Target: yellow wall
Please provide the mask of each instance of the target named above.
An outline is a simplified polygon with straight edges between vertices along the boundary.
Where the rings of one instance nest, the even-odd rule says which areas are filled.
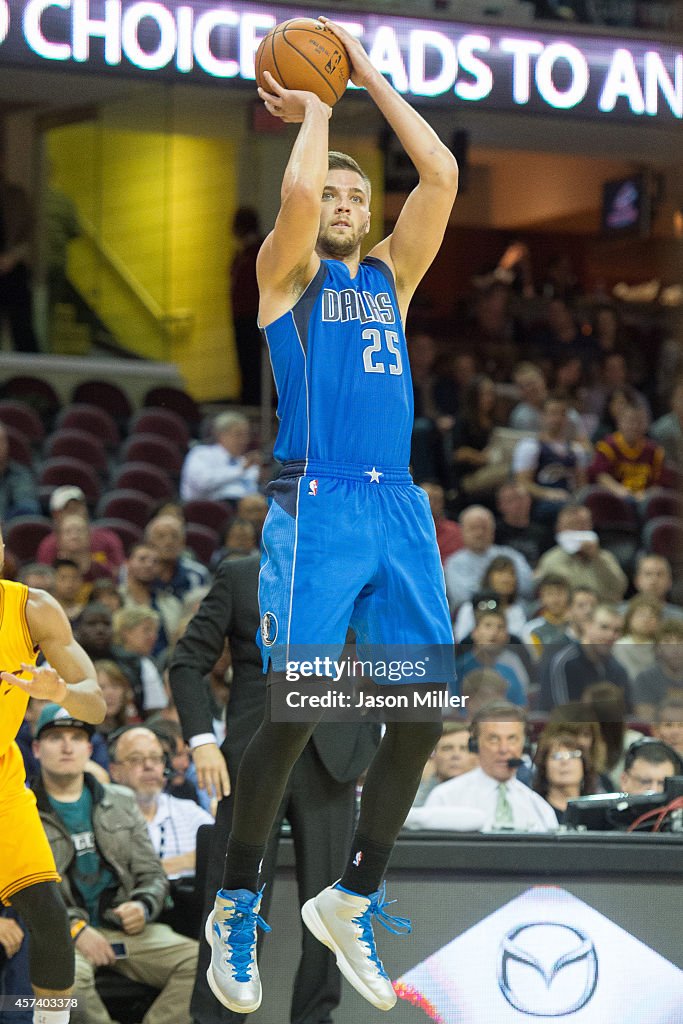
[[[138,294],[124,283],[97,246],[84,236],[70,247],[70,272],[72,280],[124,348],[149,358],[176,362],[190,392],[199,400],[221,399],[238,395],[238,374],[227,302],[227,267],[230,249],[229,225],[236,202],[235,141],[228,139],[120,129],[90,122],[57,128],[49,133],[49,151],[54,170],[54,184],[73,197],[82,216],[94,226],[97,240],[121,262],[138,287]],[[195,324],[190,337],[169,337],[138,295],[147,294],[162,313],[189,312]]]

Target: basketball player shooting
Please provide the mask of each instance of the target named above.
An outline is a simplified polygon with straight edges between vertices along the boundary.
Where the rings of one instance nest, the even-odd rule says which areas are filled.
[[[410,300],[439,249],[457,190],[457,162],[429,125],[374,68],[360,43],[337,25],[321,18],[345,46],[352,65],[352,82],[366,89],[418,170],[419,182],[407,199],[393,231],[361,261],[361,247],[370,225],[370,180],[351,157],[327,151],[330,108],[311,92],[287,90],[266,74],[269,91],[258,92],[270,114],[300,126],[283,178],[281,206],[274,228],[260,250],[257,266],[260,294],[259,321],[268,345],[278,390],[280,427],[274,454],[285,468],[271,489],[273,499],[264,528],[259,597],[262,626],[259,641],[270,683],[283,671],[289,645],[330,645],[342,649],[349,624],[363,643],[452,645],[452,633],[434,528],[426,495],[413,484],[408,470],[413,413],[412,392],[404,328]],[[397,998],[375,948],[373,917],[393,932],[410,931],[409,921],[386,914],[383,879],[392,848],[414,798],[425,762],[442,730],[439,722],[390,722],[366,777],[357,829],[342,878],[304,904],[301,914],[308,929],[336,955],[338,966],[351,985],[377,1009],[391,1010]],[[236,786],[234,815],[222,882],[205,932],[213,952],[207,980],[219,1001],[234,1012],[251,1013],[261,1004],[261,986],[256,961],[256,931],[260,918],[259,864],[290,772],[316,723],[272,722],[270,685],[264,720],[244,754]]]
[[[0,580],[0,691],[3,715],[0,719],[0,899],[17,910],[30,933],[30,976],[35,998],[33,1024],[68,1024],[74,975],[74,949],[66,907],[56,884],[60,881],[48,841],[40,821],[33,792],[26,788],[24,762],[15,738],[22,723],[30,696],[62,705],[65,716],[91,723],[102,722],[106,709],[91,660],[74,638],[70,624],[60,605],[51,595],[15,582]],[[36,668],[35,662],[40,648],[49,664]],[[4,544],[0,530],[0,570],[4,561]]]

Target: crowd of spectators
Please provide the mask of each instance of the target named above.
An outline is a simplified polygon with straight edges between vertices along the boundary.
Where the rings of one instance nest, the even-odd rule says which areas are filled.
[[[498,280],[486,285],[474,301],[457,345],[420,331],[408,338],[415,389],[414,477],[430,498],[453,622],[458,695],[467,698],[463,715],[452,715],[426,769],[407,827],[539,831],[561,826],[570,800],[592,792],[661,790],[666,775],[680,772],[683,741],[683,620],[679,532],[662,547],[652,527],[680,519],[677,492],[683,467],[683,382],[673,378],[667,391],[645,361],[630,358],[639,341],[608,305],[593,310],[590,320],[578,317],[562,274],[565,290],[550,294],[542,319],[525,325],[509,314],[510,286]],[[73,624],[74,634],[94,661],[107,706],[105,722],[75,739],[93,806],[125,785],[146,826],[157,878],[181,903],[195,868],[195,831],[216,812],[209,795],[198,788],[191,753],[183,738],[167,677],[174,648],[223,560],[256,552],[267,507],[264,486],[274,467],[264,467],[248,419],[236,411],[220,412],[210,429],[179,445],[178,460],[151,467],[168,475],[168,489],[146,496],[145,514],[107,516],[107,503],[133,434],[109,447],[100,476],[100,493],[88,495],[80,476],[47,484],[34,439],[30,462],[12,460],[10,442],[18,426],[0,404],[0,504],[4,517],[8,575],[53,593]],[[42,779],[41,707],[30,706],[21,739],[30,777]],[[217,742],[223,740],[230,679],[229,650],[209,680]],[[86,935],[80,978],[94,1007],[101,1013],[92,979],[99,943]],[[39,520],[42,528],[34,547],[13,551],[14,526]],[[61,784],[56,773],[42,792],[46,822],[52,827]],[[180,943],[179,956],[195,955]]]

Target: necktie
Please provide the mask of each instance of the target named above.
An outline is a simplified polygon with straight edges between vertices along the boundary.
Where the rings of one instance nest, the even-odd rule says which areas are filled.
[[[506,787],[504,783],[499,783],[497,800],[494,823],[495,827],[500,828],[512,828],[514,823],[513,812],[512,807],[509,801]]]

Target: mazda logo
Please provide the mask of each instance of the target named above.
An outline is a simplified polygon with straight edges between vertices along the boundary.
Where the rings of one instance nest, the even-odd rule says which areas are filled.
[[[538,1017],[560,1017],[575,1013],[587,1004],[595,992],[598,976],[598,959],[592,940],[577,928],[555,922],[535,922],[515,926],[506,934],[501,943],[498,970],[498,981],[501,992],[511,1006],[522,1013]]]

